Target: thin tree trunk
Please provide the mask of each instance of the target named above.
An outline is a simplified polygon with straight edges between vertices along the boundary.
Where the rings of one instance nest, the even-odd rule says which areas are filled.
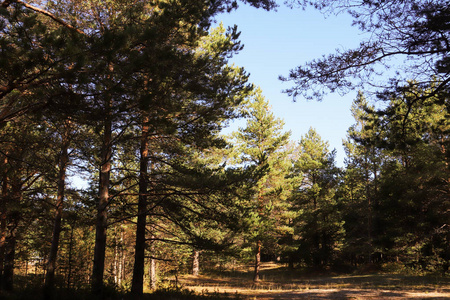
[[[289,270],[293,270],[294,268],[294,251],[290,250],[288,254],[288,268]],[[294,242],[293,241],[293,234],[289,234],[288,237],[288,245],[292,246]]]
[[[157,286],[157,264],[156,260],[152,257],[150,257],[149,276],[149,286],[151,290],[156,290]],[[155,241],[154,240],[155,236],[153,234],[151,237],[150,249],[150,253],[154,254],[154,245]]]
[[[111,103],[109,100],[105,102],[106,107],[105,108],[106,118],[104,122],[104,132],[101,157],[102,161],[100,168],[99,181],[99,199],[96,224],[96,235],[94,251],[94,256],[92,276],[92,283],[91,287],[94,294],[103,297],[103,281],[105,262],[106,243],[107,233],[107,208],[109,201],[110,174],[111,168],[112,144],[112,132],[111,109]]]
[[[4,290],[8,291],[12,291],[13,289],[14,267],[15,253],[16,241],[16,237],[14,232],[12,232],[16,230],[14,228],[8,238],[7,237],[5,250],[4,269],[4,275],[3,286]]]
[[[55,273],[58,251],[61,229],[61,225],[65,188],[65,184],[66,170],[69,159],[68,150],[70,142],[69,138],[70,130],[70,122],[67,120],[62,138],[62,144],[59,161],[58,188],[57,193],[56,208],[50,253],[48,259],[47,270],[44,287],[44,298],[47,299],[51,298],[55,287]]]
[[[72,223],[71,230],[69,245],[69,251],[68,264],[69,264],[68,268],[67,285],[67,289],[70,289],[71,283],[72,269],[72,265],[73,239],[74,226]]]
[[[5,290],[9,291],[13,290],[14,264],[15,257],[16,239],[16,229],[18,225],[19,221],[19,216],[13,218],[9,216],[10,219],[6,221],[10,227],[9,231],[9,235],[6,237],[5,246],[4,264],[2,285]],[[18,203],[20,203],[22,199],[22,185],[19,179],[13,184],[11,185],[12,191],[12,200]]]
[[[258,281],[260,280],[259,275],[260,271],[261,257],[261,240],[258,240],[257,243],[256,251],[255,256],[255,264],[254,273],[254,277],[253,281],[257,282]]]
[[[8,178],[7,169],[8,159],[6,155],[3,161],[4,171],[2,178],[2,190],[0,202],[0,290],[3,286],[4,270],[4,262],[6,242],[7,217],[6,206],[7,208],[8,186]]]
[[[117,236],[117,228],[115,225],[114,230],[114,258],[113,267],[114,283],[117,287],[118,285],[118,266],[119,254]]]
[[[194,249],[193,252],[192,269],[192,275],[197,276],[199,275],[199,257],[200,251],[196,249]]]
[[[118,282],[118,286],[121,286],[122,282],[122,281],[124,278],[124,251],[123,247],[124,239],[124,231],[122,227],[121,226],[120,241],[120,245],[121,245],[119,249],[120,250],[119,261],[119,266],[118,274],[119,272]]]
[[[288,257],[288,269],[290,270],[294,270],[294,260],[293,253],[290,253]]]
[[[319,231],[318,220],[317,209],[318,211],[318,202],[316,197],[313,197],[313,222],[312,226],[313,228],[313,232],[314,232],[312,237],[314,248],[313,258],[313,262],[314,266],[319,267],[321,266],[321,255]],[[313,179],[313,186],[316,182],[315,178]]]
[[[370,175],[369,170],[368,151],[369,151],[366,147],[366,154],[364,158],[365,175],[366,187],[366,197],[368,205],[367,208],[367,236],[368,240],[369,248],[367,255],[367,263],[371,263],[371,257],[373,245],[372,234],[373,229],[372,228],[372,212],[373,210],[371,201],[370,184]]]
[[[151,258],[150,261],[149,275],[150,279],[150,289],[152,290],[156,290],[157,286],[157,279],[156,264],[156,260],[153,258]]]
[[[135,261],[134,265],[131,292],[136,297],[140,297],[143,293],[144,272],[145,254],[145,235],[147,211],[148,176],[148,164],[149,160],[148,145],[149,126],[148,125],[148,118],[146,115],[143,120],[140,150],[140,162],[139,185],[138,213],[136,233],[135,256]]]

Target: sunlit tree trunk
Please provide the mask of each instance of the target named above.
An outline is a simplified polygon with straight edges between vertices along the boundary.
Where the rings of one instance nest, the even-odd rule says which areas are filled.
[[[149,274],[149,280],[150,278],[149,285],[151,290],[156,290],[157,286],[157,279],[158,281],[157,274],[157,261],[151,255],[150,259]],[[153,256],[154,250],[154,245],[155,241],[154,240],[155,236],[153,234],[151,237],[150,252]]]
[[[113,267],[114,283],[117,287],[118,285],[118,273],[119,255],[118,243],[117,234],[117,228],[115,225],[114,230],[114,258]]]
[[[152,290],[156,290],[157,286],[157,271],[156,260],[153,258],[151,258],[150,261],[149,273],[150,281],[150,289]]]
[[[254,273],[254,277],[253,281],[257,282],[258,281],[260,280],[259,275],[260,271],[261,257],[261,240],[258,240],[257,242],[255,254],[255,264]]]
[[[193,250],[192,261],[192,275],[197,276],[199,275],[199,257],[200,251],[196,249]]]
[[[124,231],[122,227],[120,229],[120,240],[119,255],[118,274],[118,286],[120,287],[124,278],[124,266],[125,262],[123,245],[124,241]]]

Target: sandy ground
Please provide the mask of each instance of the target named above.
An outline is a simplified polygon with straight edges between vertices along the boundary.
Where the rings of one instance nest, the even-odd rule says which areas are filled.
[[[396,300],[401,299],[450,299],[450,292],[415,292],[403,291],[364,289],[319,289],[297,290],[255,290],[240,288],[232,288],[210,287],[190,287],[188,288],[199,293],[226,293],[231,295],[238,294],[245,299],[258,299],[263,300],[286,299],[355,299],[392,299]]]
[[[286,270],[276,269],[279,267],[272,265],[266,265],[263,269],[261,281],[255,284],[251,279],[251,274],[244,272],[228,276],[182,276],[179,280],[181,286],[200,294],[225,293],[232,297],[229,298],[270,300],[277,299],[392,299],[450,299],[450,277],[432,277],[410,276],[390,274],[383,274],[326,276],[289,274]],[[236,293],[240,297],[233,297]]]

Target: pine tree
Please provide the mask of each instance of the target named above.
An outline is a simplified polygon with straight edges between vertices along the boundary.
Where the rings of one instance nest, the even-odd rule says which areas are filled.
[[[385,115],[380,117],[385,129],[385,138],[382,148],[389,153],[389,164],[383,169],[380,186],[380,196],[378,213],[382,221],[380,228],[383,234],[383,238],[379,237],[378,244],[385,249],[390,249],[388,255],[395,256],[405,263],[418,267],[425,270],[429,269],[448,268],[450,250],[446,244],[448,231],[446,223],[449,202],[445,192],[448,180],[448,156],[447,152],[449,127],[448,120],[447,97],[445,93],[426,98],[421,104],[417,103],[411,106],[411,101],[422,94],[427,94],[436,87],[430,87],[430,90],[415,90],[411,94],[407,93],[391,99]],[[399,249],[408,249],[407,253]]]
[[[300,211],[299,215],[294,222],[297,231],[300,238],[297,242],[299,246],[299,255],[302,260],[317,267],[322,267],[328,265],[333,259],[341,247],[343,230],[337,199],[335,195],[337,187],[337,179],[338,171],[334,160],[335,152],[328,149],[328,143],[323,141],[315,130],[311,128],[305,136],[299,141],[300,151],[299,157],[295,167],[302,176],[302,181],[293,197],[294,207]]]
[[[355,118],[356,124],[350,127],[348,131],[348,139],[344,143],[347,152],[346,167],[344,178],[344,183],[341,189],[343,200],[346,201],[346,215],[343,216],[347,235],[347,243],[346,250],[351,257],[352,262],[355,264],[362,261],[370,262],[372,254],[376,251],[374,247],[374,240],[376,239],[378,222],[376,217],[378,184],[381,169],[383,162],[383,151],[378,147],[383,138],[383,132],[377,119],[374,114],[375,108],[369,105],[362,92],[359,92],[351,108],[353,117]]]
[[[260,178],[256,178],[255,184],[252,189],[254,194],[252,208],[248,222],[250,238],[255,244],[255,262],[254,281],[258,281],[260,266],[262,247],[274,242],[269,240],[276,238],[276,227],[282,225],[277,223],[283,220],[282,216],[288,209],[288,204],[286,200],[290,192],[290,181],[287,177],[291,164],[288,145],[290,132],[283,132],[283,121],[275,117],[271,111],[269,104],[261,94],[261,90],[257,90],[248,104],[246,112],[248,116],[246,127],[240,129],[233,135],[234,151],[236,158],[236,163],[244,165],[253,165],[264,175]]]

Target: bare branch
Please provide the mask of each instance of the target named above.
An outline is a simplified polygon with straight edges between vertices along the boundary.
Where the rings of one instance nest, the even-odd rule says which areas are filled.
[[[31,5],[20,0],[16,0],[15,2],[19,3],[25,6],[25,7],[49,17],[58,23],[70,29],[75,31],[80,34],[85,35],[86,35],[83,31],[69,24],[63,20],[57,17],[53,14],[45,10]]]

